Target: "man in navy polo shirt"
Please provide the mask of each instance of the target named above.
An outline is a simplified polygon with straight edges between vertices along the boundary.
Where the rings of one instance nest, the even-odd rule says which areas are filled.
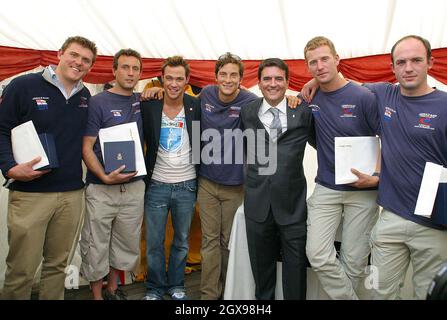
[[[16,78],[5,88],[0,104],[0,169],[7,179],[16,180],[9,185],[8,222],[8,234],[9,252],[6,260],[7,268],[2,299],[30,299],[34,276],[43,258],[39,295],[39,299],[64,299],[65,269],[67,265],[69,253],[75,239],[78,226],[81,220],[83,189],[81,157],[82,153],[82,139],[87,119],[88,100],[90,93],[81,80],[91,69],[96,58],[97,50],[96,45],[88,39],[78,36],[67,38],[58,53],[59,62],[57,66],[48,66],[43,72],[25,75]],[[29,120],[33,121],[37,133],[48,133],[54,136],[59,165],[56,169],[39,171],[33,170],[33,165],[39,163],[40,157],[27,163],[17,164],[14,160],[11,144],[11,129]]]
[[[82,261],[80,273],[90,282],[94,300],[126,300],[125,294],[118,287],[117,282],[119,271],[133,271],[139,260],[141,227],[144,209],[144,195],[145,185],[142,176],[134,177],[137,173],[123,173],[123,166],[106,175],[98,136],[100,129],[135,122],[138,128],[141,143],[143,139],[143,134],[140,104],[140,93],[134,93],[134,89],[138,82],[142,71],[142,60],[139,53],[131,49],[122,49],[115,54],[113,62],[113,72],[116,84],[111,88],[96,95],[91,98],[88,116],[88,120],[83,142],[83,158],[88,170],[86,180],[87,187],[85,192],[86,210],[86,216],[81,235],[80,245]],[[103,278],[108,274],[107,288],[102,292]]]
[[[376,94],[381,124],[380,135],[382,143],[382,155],[378,202],[384,209],[371,233],[373,271],[370,277],[378,277],[378,285],[374,289],[374,299],[399,299],[401,285],[410,262],[413,268],[413,281],[416,299],[425,299],[429,285],[442,265],[447,259],[447,226],[435,223],[432,219],[414,214],[417,199],[426,162],[432,162],[447,167],[447,107],[447,93],[430,87],[427,82],[427,75],[434,62],[429,41],[417,35],[409,35],[397,41],[391,51],[392,69],[400,85],[388,83],[365,84],[365,86]],[[303,89],[305,98],[311,97],[311,92],[316,86],[308,83]]]
[[[416,299],[425,299],[429,285],[440,268],[447,259],[447,226],[437,224],[429,218],[414,214],[415,207],[426,162],[432,162],[447,167],[447,101],[447,93],[430,87],[427,82],[427,74],[434,62],[429,41],[421,37],[410,34],[396,42],[391,51],[392,61],[392,69],[400,85],[385,83],[367,84],[366,86],[376,94],[381,118],[382,164],[380,179],[378,203],[384,208],[372,233],[372,265],[377,267],[378,287],[374,289],[374,299],[395,299],[399,297],[399,290],[410,262],[413,268],[413,281]]]
[[[345,299],[354,300],[359,299],[370,252],[369,237],[378,215],[378,207],[376,203],[378,178],[355,171],[359,178],[354,184],[335,185],[335,165],[334,142],[336,137],[375,136],[378,131],[379,123],[375,96],[368,89],[348,81],[339,75],[337,68],[340,60],[332,41],[324,37],[315,37],[308,42],[304,50],[307,67],[320,88],[310,104],[314,117],[316,134],[318,169],[315,189],[308,201],[308,229],[306,249],[308,258],[324,289],[331,299]],[[342,239],[339,258],[334,245],[334,241],[339,224],[342,223]]]

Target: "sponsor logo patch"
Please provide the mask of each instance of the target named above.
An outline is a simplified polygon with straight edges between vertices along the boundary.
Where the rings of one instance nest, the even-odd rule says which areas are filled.
[[[122,110],[111,110],[110,112],[112,113],[114,117],[121,117],[122,115]]]
[[[434,119],[438,117],[438,115],[427,113],[420,113],[419,115],[418,124],[413,127],[418,128],[430,130],[434,130],[436,129],[432,127],[433,123],[432,124],[433,120]]]
[[[33,99],[36,104],[36,109],[40,111],[42,110],[46,110],[48,109],[48,105],[47,100],[49,100],[49,98],[47,97],[34,97]]]
[[[396,111],[393,109],[389,107],[385,107],[384,118],[385,121],[390,121],[392,118],[395,113],[396,115]]]
[[[229,117],[235,118],[239,118],[240,114],[241,107],[239,106],[231,106],[229,109]]]
[[[85,97],[81,96],[80,99],[80,103],[78,107],[83,108],[87,108],[88,106],[88,101],[87,97]]]
[[[356,115],[354,115],[354,110],[356,106],[354,105],[343,105],[341,106],[342,110],[342,114],[341,117],[346,118],[356,118]]]

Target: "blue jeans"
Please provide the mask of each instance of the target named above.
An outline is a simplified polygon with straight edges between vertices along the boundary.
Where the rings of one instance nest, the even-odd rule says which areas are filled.
[[[177,290],[185,290],[184,285],[184,275],[189,247],[189,237],[190,227],[193,215],[197,192],[197,184],[196,179],[182,182],[170,184],[152,180],[147,188],[145,196],[146,236],[147,246],[147,261],[148,265],[147,284],[147,292],[162,297],[166,292],[171,293]],[[170,249],[170,253],[167,271],[166,273],[165,246],[164,244],[165,240],[166,226],[169,210],[171,211],[171,218],[174,231],[174,237]]]

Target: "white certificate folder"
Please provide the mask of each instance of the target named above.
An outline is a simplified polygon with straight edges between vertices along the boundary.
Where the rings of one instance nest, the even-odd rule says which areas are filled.
[[[40,156],[41,157],[41,161],[33,166],[33,169],[36,170],[44,167],[49,165],[49,160],[39,137],[37,133],[34,125],[32,121],[28,121],[16,127],[11,130],[11,141],[13,154],[15,161],[19,164],[25,163],[30,161]]]
[[[424,216],[431,218],[434,223],[447,225],[447,169],[440,165],[429,162],[427,162],[425,166],[424,172],[419,192],[414,214]]]
[[[335,185],[353,183],[357,181],[358,177],[351,172],[352,167],[353,168],[365,174],[372,175],[376,170],[376,166],[379,154],[379,138],[371,136],[360,136],[356,137],[335,137],[335,145],[334,149],[335,153]]]
[[[103,159],[105,159],[104,154],[104,142],[109,142],[128,141],[133,140],[135,144],[135,160],[137,173],[136,176],[142,176],[147,174],[144,157],[139,134],[138,129],[136,122],[133,122],[125,124],[119,125],[107,128],[100,129],[99,134],[98,134],[100,142]]]

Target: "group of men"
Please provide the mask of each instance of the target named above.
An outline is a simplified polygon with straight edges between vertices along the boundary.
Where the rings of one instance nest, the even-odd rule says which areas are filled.
[[[408,266],[412,262],[416,297],[424,300],[430,282],[447,257],[447,227],[413,214],[426,161],[447,166],[447,125],[443,120],[447,94],[427,86],[427,73],[433,63],[429,41],[414,35],[401,38],[392,49],[392,67],[399,84],[369,84],[362,86],[344,79],[338,72],[339,58],[332,42],[322,36],[308,41],[304,51],[306,66],[314,79],[304,87],[298,107],[296,98],[285,95],[289,82],[289,68],[282,59],[272,58],[262,61],[257,69],[261,97],[240,88],[244,67],[240,57],[230,53],[219,56],[215,66],[216,85],[204,87],[197,99],[184,93],[190,75],[189,64],[180,56],[168,57],[161,66],[163,99],[144,100],[134,89],[141,76],[142,62],[140,54],[133,49],[122,49],[114,56],[113,71],[116,82],[113,87],[92,97],[81,81],[96,60],[96,44],[82,37],[69,37],[58,52],[59,65],[46,67],[44,72],[17,77],[5,88],[0,105],[0,168],[5,177],[14,181],[9,184],[8,223],[9,251],[2,299],[29,299],[35,273],[42,261],[39,299],[63,299],[65,272],[73,242],[77,240],[77,229],[82,220],[83,182],[81,160],[86,164],[85,214],[80,243],[82,262],[80,272],[90,283],[94,299],[126,299],[117,282],[119,270],[133,271],[139,260],[141,224],[145,216],[148,268],[145,300],[161,300],[167,294],[174,300],[187,299],[184,281],[190,227],[196,200],[199,204],[202,236],[201,255],[202,260],[201,299],[220,299],[223,295],[228,255],[228,242],[235,212],[243,201],[250,261],[256,286],[256,299],[275,299],[277,259],[282,261],[283,294],[285,299],[305,299],[308,261],[315,271],[325,291],[333,299],[396,299]],[[146,144],[146,176],[124,172],[124,166],[106,174],[98,134],[101,129],[132,122],[137,124],[141,142]],[[381,138],[381,157],[372,176],[352,169],[358,180],[350,185],[335,185],[334,137],[377,136]],[[51,133],[55,138],[59,167],[51,170],[33,170],[39,158],[20,164],[15,163],[11,145],[11,129],[29,120],[33,121],[38,133]],[[303,161],[306,142],[317,149],[318,169],[314,194],[307,200]],[[373,287],[371,296],[365,295],[364,280],[370,254],[372,266],[377,267],[378,285]],[[167,266],[164,247],[166,223],[170,212],[174,233]],[[244,129],[246,165],[236,160],[241,145],[231,134]],[[335,234],[342,220],[344,225],[339,256],[334,247]],[[429,128],[417,125],[422,113],[432,115]],[[208,140],[203,137],[206,130],[217,130],[218,135]],[[259,132],[251,144],[246,132]],[[108,279],[106,289],[102,289],[104,276]],[[379,216],[379,205],[385,209]]]

